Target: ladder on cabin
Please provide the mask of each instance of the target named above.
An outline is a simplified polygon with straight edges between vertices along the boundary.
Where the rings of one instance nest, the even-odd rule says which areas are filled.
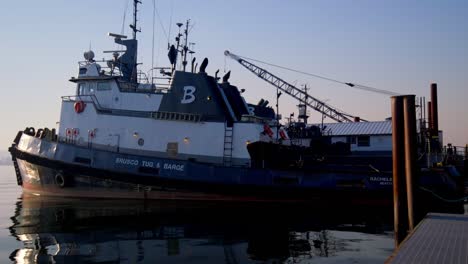
[[[232,161],[233,141],[233,128],[232,126],[230,127],[226,125],[225,127],[224,138],[224,143],[223,158],[223,162],[224,166],[230,166],[232,165]]]

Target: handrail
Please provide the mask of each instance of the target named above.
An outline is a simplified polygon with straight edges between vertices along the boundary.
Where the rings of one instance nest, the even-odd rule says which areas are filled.
[[[98,112],[105,112],[120,115],[126,115],[130,114],[132,116],[145,116],[150,117],[153,112],[149,111],[128,110],[111,108],[103,107],[99,102],[99,101],[95,95],[75,95],[71,96],[62,96],[62,100],[67,101],[78,101],[71,98],[79,98],[81,102],[82,101],[86,103],[92,103],[95,108]],[[87,100],[82,98],[90,98],[90,101],[89,99]]]
[[[265,123],[268,119],[260,117],[253,115],[247,115],[245,114],[241,116],[241,122],[246,122],[261,123]]]
[[[110,67],[108,65],[109,60],[101,59],[103,60],[95,60],[91,62],[87,61],[79,61],[78,63],[79,67],[83,67],[88,65],[92,63],[96,63],[100,68],[104,75],[122,77],[122,73],[118,67],[114,67],[113,69]],[[151,83],[146,73],[140,70],[137,73],[137,83],[143,83],[147,84]],[[107,71],[104,70],[106,69]]]
[[[83,102],[93,104],[97,112],[105,113],[109,113],[114,115],[129,116],[149,118],[156,119],[177,121],[196,122],[200,122],[202,119],[202,115],[197,114],[185,113],[168,112],[154,111],[144,111],[132,110],[118,109],[102,107],[99,102],[99,101],[95,95],[73,95],[71,96],[63,96],[61,97],[63,101],[76,102],[76,98]],[[89,99],[82,99],[87,98]]]

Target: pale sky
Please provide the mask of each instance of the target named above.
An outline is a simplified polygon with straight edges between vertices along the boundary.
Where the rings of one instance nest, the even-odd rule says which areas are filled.
[[[468,88],[468,1],[326,1],[239,0],[233,1],[209,0],[205,1],[155,0],[161,23],[156,18],[156,66],[167,66],[167,36],[172,12],[171,40],[176,34],[175,22],[183,22],[189,18],[194,23],[189,42],[195,42],[198,62],[207,57],[211,60],[207,70],[212,75],[217,70],[232,70],[230,83],[246,90],[245,96],[249,102],[255,103],[262,97],[273,101],[275,89],[223,55],[225,49],[237,54],[348,82],[353,82],[405,94],[429,97],[429,84],[436,81],[439,86],[439,111],[440,127],[444,132],[444,142],[464,146],[468,141]],[[0,98],[0,117],[3,123],[0,132],[0,149],[5,150],[19,130],[29,126],[54,128],[59,118],[61,96],[74,94],[74,85],[67,80],[78,73],[78,62],[90,45],[98,58],[108,56],[101,51],[115,49],[112,39],[106,36],[107,32],[121,32],[124,9],[128,0],[27,1],[4,1],[0,10],[1,54],[0,74],[3,94]],[[390,97],[358,90],[337,84],[268,67],[273,73],[294,84],[301,85],[307,83],[312,96],[319,98],[344,111],[371,120],[382,120],[390,116]],[[145,70],[151,67],[152,1],[143,0],[140,22],[141,28],[139,58]],[[285,117],[294,111],[297,117],[296,100],[282,95],[279,109]],[[129,7],[124,29],[128,35],[131,15]],[[311,111],[312,121],[319,122],[321,115]]]

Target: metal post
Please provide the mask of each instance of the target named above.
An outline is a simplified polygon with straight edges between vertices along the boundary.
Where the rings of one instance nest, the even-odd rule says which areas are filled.
[[[322,113],[321,126],[321,130],[323,133],[324,125],[324,117],[325,119],[323,112]]]
[[[391,97],[392,117],[392,140],[393,174],[393,189],[394,211],[394,222],[395,244],[397,248],[406,236],[405,213],[403,209],[407,204],[403,202],[405,194],[404,182],[401,178],[405,173],[404,144],[404,126],[403,103],[403,96],[395,96]]]
[[[428,115],[427,122],[428,127],[427,125],[427,127],[432,137],[433,124],[432,121],[433,121],[432,118],[432,103],[433,102],[429,101],[427,103],[427,117]]]
[[[423,114],[422,119],[425,120],[426,118],[426,104],[425,97],[421,98],[423,99],[422,104],[422,112]],[[424,127],[427,128],[427,126]]]
[[[415,95],[408,95],[403,98],[404,108],[404,135],[405,157],[406,186],[407,197],[408,215],[408,220],[409,230],[411,233],[414,229],[415,224],[414,221],[414,212],[413,189],[413,185],[416,172],[416,123],[415,100]]]
[[[278,88],[277,87],[276,102],[276,120],[277,122],[276,137],[277,142],[279,139],[279,132],[280,126],[279,119],[280,121],[279,114],[279,97],[280,97],[282,93],[280,92]]]

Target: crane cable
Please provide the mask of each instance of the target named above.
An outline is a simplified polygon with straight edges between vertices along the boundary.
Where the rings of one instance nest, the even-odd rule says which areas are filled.
[[[125,27],[126,16],[128,8],[129,2],[129,0],[127,0],[125,6],[123,14],[122,23],[121,31],[121,35],[124,35]]]
[[[376,88],[359,84],[349,82],[345,82],[330,78],[319,75],[306,72],[286,67],[274,64],[259,60],[243,56],[236,55],[239,57],[247,60],[251,60],[257,62],[271,66],[298,73],[329,81],[345,85],[354,88],[362,90],[364,90],[376,93],[384,94],[392,96],[400,95],[399,94],[391,91]]]
[[[154,58],[155,42],[155,24],[156,6],[156,0],[153,0],[153,4],[152,23],[152,52],[151,65],[151,69],[154,69],[154,62],[155,56]],[[154,74],[152,70],[151,72],[151,84],[153,84],[154,78]]]
[[[171,31],[172,25],[173,12],[174,6],[174,1],[171,1],[171,9],[170,14],[169,27],[168,31],[167,40],[168,45],[167,47],[169,50],[170,46]]]
[[[161,19],[161,17],[157,8],[155,4],[154,6],[154,10],[158,19],[159,23],[164,34],[167,40],[168,39],[169,41],[169,36],[166,31]]]

